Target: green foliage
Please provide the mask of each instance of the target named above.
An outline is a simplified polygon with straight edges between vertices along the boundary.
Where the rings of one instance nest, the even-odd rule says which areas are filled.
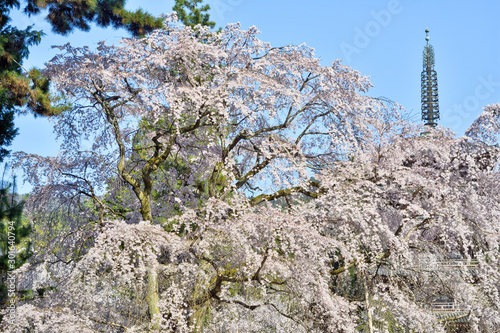
[[[13,120],[14,116],[14,106],[21,105],[25,95],[28,85],[25,78],[21,77],[21,61],[29,55],[29,46],[38,44],[41,41],[42,31],[33,31],[31,26],[23,30],[7,25],[11,19],[8,15],[11,8],[19,7],[19,1],[0,1],[0,162],[2,162],[9,152],[5,147],[10,145],[12,141],[17,134],[17,129],[15,129]],[[19,90],[23,91],[18,94]]]
[[[85,31],[90,30],[90,23],[94,22],[99,26],[103,27],[112,26],[115,28],[126,28],[133,36],[142,36],[154,30],[162,27],[163,23],[161,18],[157,18],[149,14],[144,12],[140,9],[134,12],[124,10],[125,0],[75,0],[71,1],[49,0],[29,0],[24,10],[28,15],[40,13],[42,9],[48,10],[47,20],[51,23],[52,28],[55,33],[66,35],[76,28]]]
[[[173,8],[177,13],[179,19],[184,25],[188,26],[193,27],[199,24],[212,28],[215,26],[215,22],[211,21],[208,12],[211,7],[207,4],[203,5],[198,8],[198,4],[202,4],[203,0],[176,0],[175,4]]]
[[[43,35],[41,31],[32,30],[32,25],[23,30],[20,30],[7,24],[10,20],[2,10],[2,22],[0,22],[0,71],[12,71],[20,73],[21,69],[20,65],[24,59],[28,57],[29,53],[29,48],[30,46],[39,44]]]
[[[4,159],[9,153],[9,152],[5,147],[10,145],[12,141],[17,134],[17,130],[14,126],[14,110],[6,110],[0,107],[0,164]],[[0,90],[0,104],[5,97]]]

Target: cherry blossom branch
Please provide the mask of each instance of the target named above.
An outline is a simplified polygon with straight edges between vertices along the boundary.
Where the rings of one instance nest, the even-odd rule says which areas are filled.
[[[251,199],[250,200],[250,205],[255,206],[265,201],[271,201],[286,196],[296,193],[300,193],[305,195],[311,198],[318,198],[322,194],[326,193],[327,190],[325,188],[321,187],[319,183],[315,181],[308,181],[307,184],[314,187],[318,188],[317,192],[308,191],[301,186],[298,186],[286,189],[279,190],[274,193],[270,194],[261,194]]]
[[[90,320],[98,323],[106,325],[116,327],[125,329],[124,330],[124,332],[126,332],[128,331],[128,327],[120,324],[118,324],[111,322],[102,320],[95,318],[89,317]]]

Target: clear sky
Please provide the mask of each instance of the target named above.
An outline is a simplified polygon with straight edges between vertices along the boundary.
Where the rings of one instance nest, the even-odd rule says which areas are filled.
[[[438,123],[461,136],[485,105],[500,102],[500,1],[496,0],[351,0],[205,0],[211,7],[211,18],[220,27],[228,23],[240,22],[244,29],[255,25],[261,32],[261,39],[269,42],[274,46],[305,43],[315,49],[316,55],[326,65],[337,59],[366,75],[370,76],[374,87],[368,94],[375,97],[383,96],[401,104],[414,121],[420,121],[420,74],[422,70],[422,51],[425,44],[425,29],[430,28],[430,42],[435,48],[441,119]],[[13,25],[20,28],[34,24],[34,29],[41,29],[47,34],[40,45],[32,48],[29,59],[23,63],[25,67],[41,67],[56,54],[57,49],[51,49],[51,45],[61,45],[69,42],[75,45],[96,47],[99,40],[106,40],[108,44],[116,43],[128,34],[122,30],[93,28],[90,32],[75,32],[68,36],[53,35],[42,14],[30,18],[21,13],[13,13]],[[58,148],[50,121],[28,115],[15,118],[19,133],[9,150],[56,156]],[[175,0],[128,0],[127,9],[136,9],[140,7],[153,14],[170,13]],[[30,189],[30,185],[18,183],[19,193],[27,193]]]

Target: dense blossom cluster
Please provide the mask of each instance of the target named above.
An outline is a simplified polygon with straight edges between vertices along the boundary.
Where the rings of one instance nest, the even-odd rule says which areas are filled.
[[[500,104],[493,104],[485,107],[483,111],[466,132],[466,135],[478,140],[485,142],[489,144],[498,144],[498,136],[500,132],[500,124],[499,120],[500,116]]]
[[[491,144],[498,140],[498,106],[489,106],[468,133],[469,137],[457,139],[442,129],[423,129],[402,120],[397,105],[364,96],[370,85],[368,79],[337,61],[325,68],[306,46],[273,47],[257,39],[257,29],[241,30],[238,25],[229,25],[218,34],[201,27],[189,28],[167,21],[165,28],[142,39],[124,40],[122,46],[99,45],[98,51],[64,45],[63,52],[48,65],[46,73],[74,106],[54,119],[56,132],[63,140],[60,156],[50,158],[18,153],[18,158],[35,187],[29,206],[38,226],[39,252],[31,267],[24,267],[18,276],[27,276],[27,270],[49,272],[50,279],[32,277],[34,288],[50,288],[44,297],[33,297],[18,308],[19,322],[8,329],[41,332],[89,331],[242,332],[404,332],[445,332],[455,319],[437,317],[432,308],[439,297],[451,300],[474,332],[490,332],[500,326],[500,204],[499,149]],[[45,227],[59,237],[53,242],[47,241]],[[58,275],[52,268],[55,264],[65,265]]]

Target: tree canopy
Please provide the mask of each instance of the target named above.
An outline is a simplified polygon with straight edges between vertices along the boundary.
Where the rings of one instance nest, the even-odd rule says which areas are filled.
[[[199,24],[213,28],[215,26],[215,22],[211,21],[208,12],[210,10],[210,6],[207,4],[203,4],[203,0],[176,0],[173,9],[177,14],[178,18],[184,25],[188,26],[193,27]],[[199,9],[197,5],[201,5]]]

